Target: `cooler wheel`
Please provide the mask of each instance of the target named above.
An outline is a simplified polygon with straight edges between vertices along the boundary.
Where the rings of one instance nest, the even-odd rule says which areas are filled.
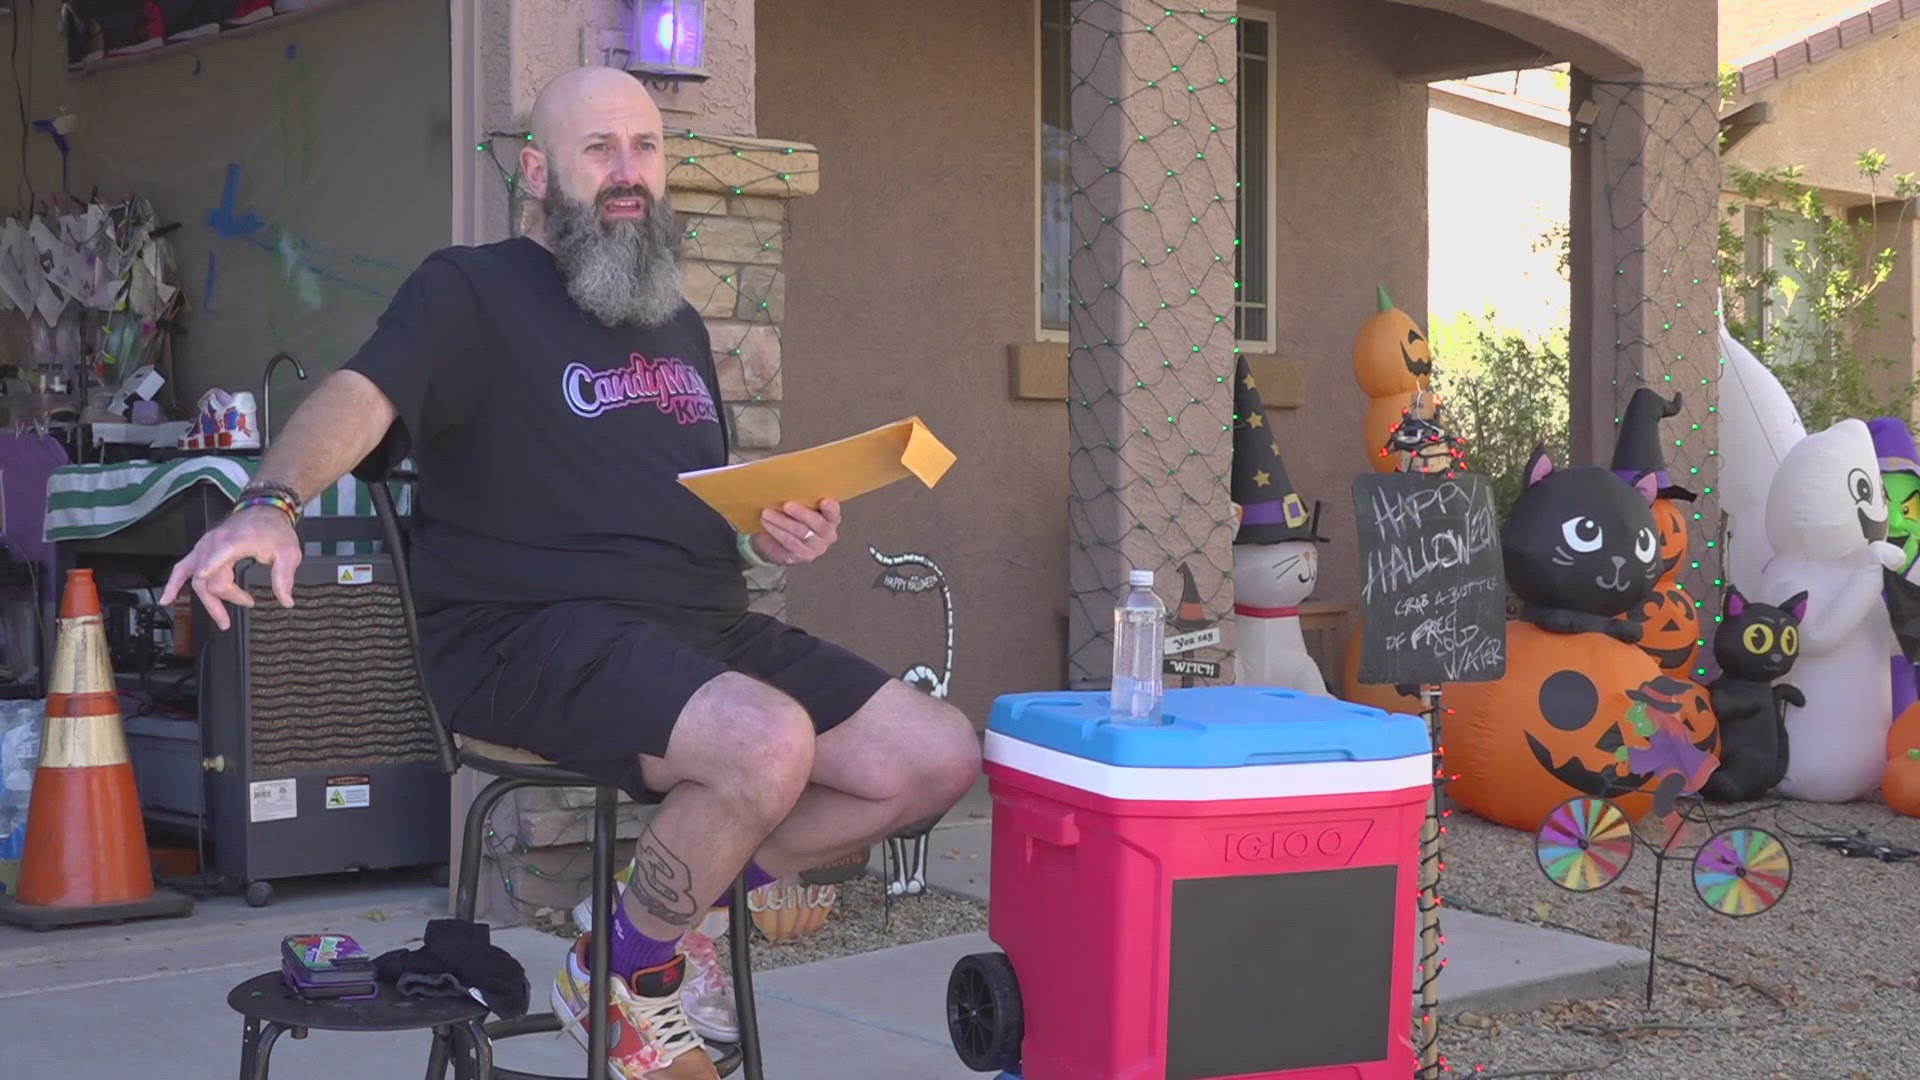
[[[274,890],[270,882],[261,880],[249,883],[246,887],[244,893],[245,902],[250,906],[257,908],[266,906],[272,902]]]
[[[968,1068],[982,1073],[1011,1069],[1019,1063],[1024,1030],[1024,1018],[1017,978],[1009,960],[1002,952],[967,955],[957,962],[950,977],[947,995],[947,1017],[950,1036],[957,1054]]]

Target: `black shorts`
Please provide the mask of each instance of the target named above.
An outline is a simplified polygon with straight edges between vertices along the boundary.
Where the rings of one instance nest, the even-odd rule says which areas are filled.
[[[473,688],[446,718],[454,731],[536,753],[599,782],[615,785],[641,801],[647,799],[638,762],[639,755],[664,756],[676,721],[691,695],[717,675],[731,671],[760,680],[794,698],[811,716],[816,732],[826,732],[851,717],[891,678],[885,671],[843,648],[762,614],[672,614],[610,602],[581,600],[513,614],[510,626],[493,625],[469,683]]]

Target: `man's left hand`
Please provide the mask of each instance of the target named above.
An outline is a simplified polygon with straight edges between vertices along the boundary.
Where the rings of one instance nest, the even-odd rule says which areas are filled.
[[[842,510],[837,502],[828,498],[815,510],[793,501],[786,502],[783,507],[764,510],[761,517],[763,530],[750,539],[755,551],[770,562],[783,565],[796,565],[810,562],[822,556],[836,540]]]

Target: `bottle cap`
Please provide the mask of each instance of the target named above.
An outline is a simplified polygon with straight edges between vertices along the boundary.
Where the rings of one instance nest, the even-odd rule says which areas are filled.
[[[1139,587],[1151,587],[1154,583],[1154,572],[1150,570],[1143,570],[1135,569],[1129,571],[1129,585]]]

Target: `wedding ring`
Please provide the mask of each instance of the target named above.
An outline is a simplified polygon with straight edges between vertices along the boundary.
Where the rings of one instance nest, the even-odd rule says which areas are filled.
[[[808,529],[802,538],[803,542],[810,541],[816,535],[814,530]]]

